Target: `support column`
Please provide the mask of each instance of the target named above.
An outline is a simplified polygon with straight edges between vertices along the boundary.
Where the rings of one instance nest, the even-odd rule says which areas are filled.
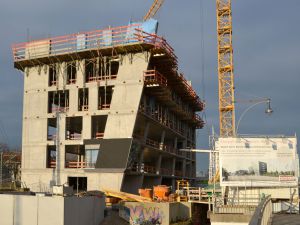
[[[89,90],[89,97],[88,95],[89,101],[89,111],[92,111],[93,112],[98,110],[98,88],[97,86],[95,87],[90,87]]]
[[[177,145],[178,141],[177,137],[175,137],[174,142],[174,148],[177,149]]]
[[[83,124],[82,128],[83,126],[82,135],[82,139],[91,139],[92,136],[91,131],[92,133],[91,129],[92,131],[91,126],[91,116],[83,116]]]
[[[165,137],[165,131],[163,131],[161,137],[160,146],[160,150],[163,150],[164,141]]]
[[[182,165],[182,169],[183,177],[187,176],[186,175],[186,159],[184,159]]]
[[[144,136],[143,139],[144,137],[144,141],[145,143],[148,137],[149,130],[150,124],[151,123],[147,122],[145,128],[144,132]]]
[[[174,156],[172,164],[172,176],[175,176],[176,163],[176,159]]]
[[[76,113],[78,110],[78,88],[70,88],[69,93],[69,102],[72,104],[69,104],[69,113]]]
[[[158,159],[156,163],[156,174],[159,175],[160,174],[161,164],[162,159],[162,155],[159,155]]]

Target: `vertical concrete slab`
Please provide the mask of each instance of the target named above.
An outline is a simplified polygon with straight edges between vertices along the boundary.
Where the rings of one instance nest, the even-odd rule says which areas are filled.
[[[71,115],[77,112],[78,110],[78,88],[76,87],[74,87],[69,89],[69,102],[70,100],[69,108],[69,114],[71,114]]]
[[[89,111],[94,112],[98,110],[98,86],[91,86],[93,87],[89,87]]]
[[[14,196],[12,195],[0,195],[0,224],[3,225],[13,225],[14,223]]]
[[[38,225],[37,220],[38,222],[38,206],[37,199],[31,196],[23,196],[19,195],[21,196],[14,196],[14,224],[12,225]]]
[[[36,197],[36,198],[38,202],[38,225],[65,225],[64,222],[64,198],[62,197]]]
[[[92,120],[90,115],[87,115],[83,116],[83,124],[84,124],[82,132],[82,139],[91,139],[92,135],[92,130],[91,126]]]

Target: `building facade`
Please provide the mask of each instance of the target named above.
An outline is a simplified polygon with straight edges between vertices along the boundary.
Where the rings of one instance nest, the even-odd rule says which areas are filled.
[[[14,45],[13,49],[15,68],[24,72],[23,133],[22,148],[22,181],[34,191],[48,190],[54,184],[68,184],[79,190],[93,190],[106,189],[136,193],[138,188],[148,188],[159,184],[174,185],[176,179],[194,179],[196,172],[196,158],[194,153],[180,152],[181,148],[194,148],[196,144],[196,129],[203,128],[203,120],[195,113],[203,110],[204,105],[191,86],[178,71],[176,55],[170,45],[162,38],[153,33],[147,33],[140,24],[125,26],[28,42]]]

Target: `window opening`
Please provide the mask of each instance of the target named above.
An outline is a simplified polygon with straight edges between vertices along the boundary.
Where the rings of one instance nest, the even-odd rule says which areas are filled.
[[[80,111],[88,111],[89,107],[89,92],[88,88],[82,88],[80,89],[79,90],[79,97],[78,102],[79,100],[78,109]]]
[[[67,84],[75,84],[76,82],[76,72],[77,74],[76,66],[76,62],[69,62],[71,63],[67,63]]]
[[[98,109],[101,110],[108,109],[110,108],[113,92],[113,86],[101,86],[103,87],[99,87],[98,96]]]
[[[62,111],[65,112],[69,110],[69,91],[67,90],[65,91],[52,91],[48,93],[48,113],[54,113],[59,111],[62,112]]]

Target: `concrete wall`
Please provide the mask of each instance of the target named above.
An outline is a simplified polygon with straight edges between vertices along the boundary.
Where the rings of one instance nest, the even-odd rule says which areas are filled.
[[[211,225],[248,225],[250,221],[252,216],[250,215],[229,214],[210,214],[210,217]]]
[[[98,225],[103,220],[105,205],[104,198],[92,197],[85,197],[81,198],[75,197],[43,197],[19,195],[0,195],[0,225],[73,225]]]
[[[120,216],[126,220],[130,222],[130,224],[139,224],[143,222],[147,222],[154,225],[156,224],[167,225],[178,221],[189,220],[191,217],[191,203],[180,203],[176,202],[172,203],[146,203],[130,202],[126,202],[122,208],[121,206],[120,212]]]
[[[68,183],[68,176],[75,177],[87,177],[88,182],[87,190],[98,190],[107,189],[117,191],[121,189],[124,173],[118,173],[94,171],[87,172],[83,169],[62,169],[59,176],[61,183]],[[22,179],[28,181],[32,181],[29,186],[30,190],[34,192],[51,192],[51,188],[55,183],[55,173],[54,169],[44,169],[42,170],[23,170]]]

